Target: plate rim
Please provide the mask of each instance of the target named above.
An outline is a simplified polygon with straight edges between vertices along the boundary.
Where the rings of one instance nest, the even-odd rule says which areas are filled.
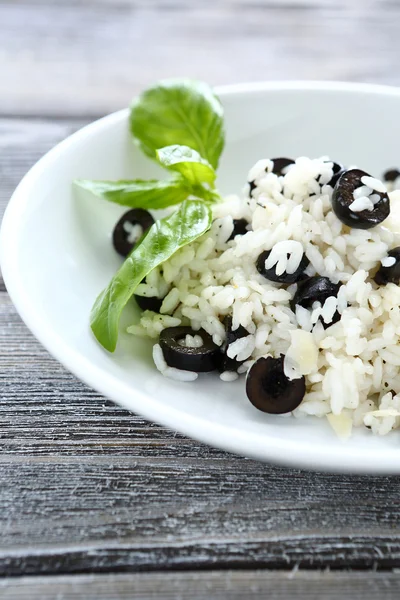
[[[18,216],[28,201],[30,189],[37,179],[72,145],[87,137],[91,132],[117,123],[127,118],[129,109],[125,108],[101,118],[85,126],[62,141],[45,154],[25,175],[13,193],[5,211],[0,233],[0,260],[3,277],[8,293],[17,311],[26,325],[47,351],[67,369],[86,384],[128,410],[139,413],[148,419],[165,425],[203,443],[237,454],[280,465],[306,469],[365,474],[400,474],[400,450],[390,447],[381,450],[352,447],[346,449],[346,442],[334,450],[319,443],[317,456],[315,443],[282,440],[278,437],[254,433],[251,437],[238,428],[213,422],[201,417],[188,414],[154,399],[151,395],[139,391],[104,371],[84,355],[73,348],[51,329],[25,298],[23,278],[14,267],[18,237],[15,233],[18,228]],[[216,91],[221,97],[242,94],[281,91],[324,91],[355,92],[400,97],[400,88],[384,85],[327,81],[277,81],[270,82],[242,83],[216,87]]]

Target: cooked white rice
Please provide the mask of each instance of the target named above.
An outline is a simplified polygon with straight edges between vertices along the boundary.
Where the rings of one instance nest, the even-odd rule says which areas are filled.
[[[143,229],[141,225],[137,224],[133,224],[128,221],[127,221],[123,224],[123,228],[128,235],[127,237],[127,241],[131,244],[135,243],[142,235],[143,233]]]
[[[153,358],[155,365],[160,372],[165,376],[179,381],[188,382],[193,381],[197,379],[198,375],[197,373],[178,369],[168,366],[164,358],[163,352],[159,344],[155,344],[153,347]]]
[[[230,196],[214,207],[214,221],[210,230],[202,238],[178,251],[169,261],[153,271],[138,291],[142,295],[164,297],[160,315],[149,311],[143,312],[139,324],[128,328],[131,333],[157,338],[164,327],[189,325],[195,330],[204,329],[218,346],[225,342],[225,329],[221,321],[227,315],[232,315],[234,330],[242,325],[250,334],[233,342],[228,349],[228,356],[246,362],[237,370],[244,373],[258,357],[286,355],[284,372],[291,377],[305,376],[307,391],[303,401],[293,414],[297,417],[311,415],[326,417],[338,434],[347,437],[353,426],[365,425],[381,436],[400,426],[400,286],[389,283],[385,286],[376,286],[372,277],[380,265],[389,266],[393,263],[387,253],[400,243],[400,193],[391,193],[391,215],[383,224],[368,230],[350,229],[337,218],[331,208],[332,188],[326,184],[332,176],[332,164],[327,157],[315,160],[300,156],[283,177],[273,174],[270,160],[259,161],[250,171],[248,179],[256,184],[250,199],[248,185],[241,196]],[[283,286],[266,279],[256,270],[255,262],[264,250],[272,250],[267,260],[266,268],[276,267],[276,273],[292,273],[297,269],[304,253],[310,262],[306,272],[309,276],[316,274],[328,277],[334,283],[342,282],[337,298],[332,296],[322,305],[315,303],[310,311],[298,305],[294,314],[289,304],[297,285]],[[186,380],[196,379],[196,374],[169,369],[163,358],[161,348],[156,344],[154,348],[155,364],[163,374]],[[363,177],[364,188],[354,202],[370,200],[374,191],[382,192],[384,184],[371,177]],[[250,231],[227,242],[233,231],[233,219],[245,218],[250,224]],[[320,317],[330,324],[336,311],[341,315],[340,321],[324,330]],[[236,373],[222,373],[221,380],[230,381],[237,377]]]

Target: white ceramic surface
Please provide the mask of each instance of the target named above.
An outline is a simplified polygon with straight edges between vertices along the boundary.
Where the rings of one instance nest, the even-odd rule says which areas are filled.
[[[124,110],[89,125],[58,145],[34,166],[15,191],[4,217],[0,243],[2,269],[7,288],[19,313],[40,342],[66,367],[89,385],[125,407],[209,444],[258,459],[309,468],[344,471],[400,473],[400,440],[397,431],[384,438],[374,437],[366,431],[357,431],[348,443],[338,440],[325,421],[312,418],[299,420],[266,415],[253,408],[245,397],[244,379],[229,384],[220,382],[217,375],[205,375],[192,385],[165,380],[156,370],[151,361],[151,343],[124,333],[124,327],[138,317],[133,306],[124,312],[119,344],[115,354],[107,354],[92,337],[88,324],[89,311],[96,296],[107,283],[120,262],[110,246],[110,235],[116,219],[123,211],[118,207],[90,196],[74,193],[71,183],[74,178],[118,179],[133,176],[149,177],[159,172],[152,162],[140,155],[131,142],[127,126],[128,111]],[[220,169],[219,186],[224,193],[239,192],[249,168],[258,158],[271,156],[328,155],[345,164],[356,164],[378,176],[384,168],[400,163],[396,131],[400,106],[400,89],[365,85],[293,82],[231,86],[218,89],[226,112],[227,144]]]

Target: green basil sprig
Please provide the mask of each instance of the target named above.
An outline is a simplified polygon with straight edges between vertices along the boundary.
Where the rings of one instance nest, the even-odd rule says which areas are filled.
[[[112,202],[131,208],[154,209],[162,209],[180,203],[190,195],[191,189],[187,185],[183,177],[177,176],[168,180],[126,180],[112,181],[90,180],[75,180],[75,184],[97,196]]]
[[[179,249],[192,242],[208,230],[212,221],[211,203],[221,199],[215,188],[216,170],[224,145],[223,109],[219,100],[207,84],[188,80],[169,80],[161,83],[145,91],[131,106],[129,125],[134,140],[144,152],[173,174],[168,180],[134,180],[106,181],[76,180],[77,185],[104,199],[130,208],[161,209],[174,205],[180,205],[176,212],[154,224],[135,247],[106,288],[98,297],[91,311],[91,327],[98,341],[109,351],[114,351],[117,343],[119,320],[123,309],[139,284],[151,270],[168,259]]]
[[[117,342],[119,320],[124,307],[141,281],[147,276],[150,271],[168,259],[180,248],[194,241],[210,228],[212,221],[212,212],[210,207],[207,203],[197,200],[192,201],[187,200],[171,215],[154,223],[142,240],[133,250],[116,273],[107,287],[97,298],[91,312],[91,328],[98,341],[111,353],[115,350]]]
[[[179,173],[187,182],[193,186],[207,184],[214,187],[216,176],[216,172],[209,162],[203,158],[197,151],[187,146],[177,145],[172,145],[156,150],[156,156],[160,165],[168,169]]]
[[[145,154],[155,159],[157,149],[176,144],[189,147],[195,150],[216,169],[224,146],[224,134],[223,111],[220,101],[207,84],[201,82],[183,79],[163,81],[142,93],[131,105],[130,122],[130,128],[133,136]]]

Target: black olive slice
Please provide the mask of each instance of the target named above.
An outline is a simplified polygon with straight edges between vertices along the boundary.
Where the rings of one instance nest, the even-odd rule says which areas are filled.
[[[322,307],[329,297],[333,296],[337,297],[340,288],[342,284],[340,283],[334,284],[329,278],[320,276],[313,276],[299,283],[294,296],[290,302],[290,307],[294,313],[296,310],[296,305],[299,305],[309,310],[315,302],[320,302]],[[337,310],[334,314],[331,322],[327,323],[321,318],[321,322],[325,329],[329,327],[340,320],[341,316]]]
[[[352,210],[350,207],[355,200],[354,195],[355,190],[363,185],[362,178],[369,175],[365,172],[359,169],[351,169],[343,173],[338,180],[335,186],[332,196],[332,208],[337,217],[346,225],[353,228],[364,229],[368,229],[374,227],[382,222],[389,216],[390,210],[390,203],[387,193],[373,191],[373,195],[379,196],[379,199],[371,210],[366,209],[359,211]]]
[[[400,247],[397,247],[392,250],[388,252],[388,257],[392,258],[396,261],[391,265],[386,267],[382,265],[379,268],[373,280],[379,285],[385,285],[389,283],[393,283],[398,285],[400,282]]]
[[[234,228],[231,235],[228,239],[227,241],[229,241],[233,239],[238,235],[245,235],[247,232],[247,227],[249,224],[247,220],[245,219],[234,219],[233,222]]]
[[[274,158],[270,159],[273,163],[273,165],[272,172],[277,175],[280,176],[284,175],[283,171],[289,166],[296,163],[293,159],[282,157],[278,157],[280,158]]]
[[[345,170],[343,166],[339,163],[333,162],[333,175],[327,185],[329,185],[334,188],[336,184],[341,175],[343,174]]]
[[[383,179],[387,182],[393,182],[400,176],[400,172],[397,168],[393,168],[385,171],[383,175]]]
[[[331,321],[328,323],[327,324],[321,316],[320,320],[325,330],[329,328],[331,326],[340,321],[341,317],[340,313],[336,310],[333,316]]]
[[[323,162],[327,163],[325,162],[331,162],[332,164],[332,168],[333,174],[330,180],[324,184],[319,184],[322,185],[329,185],[333,188],[339,177],[344,171],[344,169],[342,165],[333,161],[328,160]],[[320,183],[321,175],[319,175],[316,179],[317,182]],[[310,194],[310,196],[312,195],[316,195],[314,194]]]
[[[304,397],[306,389],[305,380],[304,376],[297,379],[289,380],[284,373],[284,356],[282,355],[278,358],[259,358],[249,370],[246,381],[246,392],[250,401],[255,407],[264,412],[272,414],[282,414],[290,412],[299,406]]]
[[[256,267],[259,273],[269,280],[280,283],[289,284],[297,282],[306,277],[304,273],[309,264],[309,261],[305,254],[304,254],[298,267],[294,273],[290,274],[284,272],[280,275],[276,275],[276,265],[269,269],[265,269],[265,262],[270,254],[271,250],[261,253],[257,259],[256,263]]]
[[[269,159],[273,162],[272,173],[273,173],[279,176],[285,175],[284,170],[288,167],[296,162],[292,159],[282,157],[275,158]],[[254,180],[249,182],[249,197],[252,198],[252,192],[256,189],[257,185]]]
[[[143,311],[147,310],[159,313],[163,301],[164,300],[154,296],[153,297],[147,296],[140,296],[135,294],[135,299],[138,305]]]
[[[291,309],[295,312],[296,305],[300,305],[305,308],[311,308],[314,302],[320,302],[322,306],[327,299],[332,296],[337,297],[341,284],[341,283],[334,284],[328,277],[317,276],[313,276],[299,283],[295,294],[290,303]]]
[[[226,333],[226,340],[221,352],[218,363],[218,369],[221,374],[226,371],[237,372],[238,367],[245,361],[239,361],[234,358],[229,357],[227,354],[228,347],[238,339],[249,336],[249,332],[241,325],[233,331],[232,328],[232,316],[226,316],[224,322]]]
[[[148,310],[154,312],[159,313],[162,305],[163,299],[156,296],[141,296],[134,293],[134,297],[139,307],[144,311]],[[146,277],[140,283],[146,283]]]
[[[170,367],[174,367],[178,369],[196,372],[207,372],[215,370],[217,367],[219,357],[220,349],[213,341],[210,335],[202,329],[198,331],[194,331],[189,327],[181,326],[166,328],[161,332],[159,341],[165,360]],[[200,335],[203,341],[202,347],[188,347],[179,342],[185,341],[186,335],[196,336]]]
[[[142,236],[153,224],[154,220],[151,214],[147,211],[143,209],[133,209],[128,211],[122,216],[114,227],[112,239],[115,250],[122,256],[126,257],[131,251],[135,245]],[[137,232],[133,229],[136,225]]]
[[[249,195],[250,199],[252,197],[252,193],[257,187],[257,186],[255,182],[255,181],[248,182],[249,184]]]

